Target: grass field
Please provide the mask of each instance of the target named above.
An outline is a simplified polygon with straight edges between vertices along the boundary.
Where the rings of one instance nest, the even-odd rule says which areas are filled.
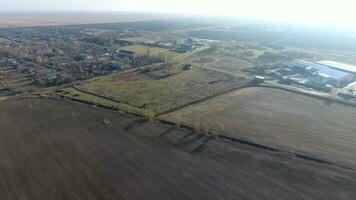
[[[259,54],[254,52],[253,56],[247,56],[241,55],[241,51],[242,52],[247,50],[236,48],[235,52],[232,47],[226,47],[222,45],[220,46],[215,46],[215,48],[212,48],[201,51],[185,58],[181,62],[185,63],[189,63],[195,66],[199,66],[204,67],[211,69],[216,69],[241,74],[245,74],[240,70],[244,69],[249,68],[254,66],[254,61]],[[254,51],[253,49],[249,49],[250,52]]]
[[[355,124],[356,114],[356,108],[349,107],[338,104],[327,105],[321,100],[301,95],[275,89],[250,88],[233,92],[193,106],[188,107],[161,117],[173,121],[178,119],[183,123],[198,126],[208,126],[212,131],[216,127],[223,126],[223,133],[231,136],[245,139],[256,143],[278,148],[283,150],[306,154],[346,166],[356,167],[356,128]]]
[[[57,93],[61,96],[74,100],[77,100],[89,103],[119,110],[124,110],[130,113],[139,114],[139,115],[143,115],[145,111],[143,109],[139,109],[135,107],[128,105],[124,103],[120,103],[116,102],[103,98],[90,94],[83,92],[80,91],[72,87],[68,88],[66,88]]]
[[[173,59],[181,55],[181,53],[176,52],[166,49],[155,47],[149,47],[141,45],[134,45],[130,46],[126,46],[119,49],[121,49],[130,51],[134,52],[139,55],[144,56],[142,55],[147,55],[147,51],[149,50],[151,56],[152,55],[158,56],[159,54],[163,56],[165,56],[170,59]]]
[[[136,117],[117,113],[80,104],[57,100],[36,98],[6,101],[0,102],[0,172],[0,199],[13,200],[59,200],[98,199],[102,200],[117,199],[133,199],[137,200],[158,199],[186,200],[211,199],[355,199],[356,176],[355,172],[331,167],[296,159],[283,158],[268,152],[219,139],[211,140],[206,136],[198,135],[182,130],[178,130],[164,124],[148,122]],[[110,127],[102,122],[105,117],[112,121]]]
[[[157,80],[135,73],[131,74],[121,74],[86,83],[80,86],[81,87],[99,94],[113,97],[141,109],[151,110],[156,113],[161,113],[203,98],[208,97],[234,87],[241,86],[245,84],[247,80],[243,78],[235,78],[216,72],[195,68],[167,78]]]

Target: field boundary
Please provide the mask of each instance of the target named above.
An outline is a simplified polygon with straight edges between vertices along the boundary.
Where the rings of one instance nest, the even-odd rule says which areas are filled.
[[[244,139],[230,136],[226,134],[218,134],[217,137],[222,139],[226,139],[235,142],[245,145],[251,146],[259,149],[277,153],[284,153],[290,155],[292,157],[330,166],[336,166],[344,169],[351,170],[355,170],[354,168],[341,165],[319,158],[303,154],[290,151],[286,151],[281,149],[257,143]],[[286,88],[276,86],[264,85],[246,85],[232,88],[217,94],[201,99],[197,100],[162,113],[156,115],[156,117],[162,116],[162,115],[174,112],[181,109],[204,101],[209,100],[236,90],[251,88],[267,88],[281,90],[298,94],[316,98],[324,100],[330,100],[329,98],[311,94],[301,92]],[[109,106],[101,105],[97,105],[92,102],[87,101],[60,95],[62,97],[78,102],[93,105],[95,105],[99,107],[116,111],[122,110],[118,108]],[[158,118],[156,118],[156,121],[176,127],[177,125],[175,122]],[[192,131],[197,134],[199,133],[192,126],[183,124],[179,127]],[[347,106],[356,107],[354,104],[335,100],[335,103],[340,103]],[[113,99],[100,95],[93,93],[89,93],[90,94],[113,101]],[[131,113],[127,111],[123,110],[128,113],[143,117],[141,114],[135,113]],[[206,134],[213,136],[214,134],[210,132]],[[89,92],[84,90],[79,91],[87,93]],[[79,88],[73,87],[77,90]],[[117,103],[122,103],[121,101]]]
[[[87,89],[82,88],[75,85],[74,84],[73,88],[81,92],[86,93],[99,97],[109,100],[110,100],[117,103],[122,103],[132,106],[136,107],[137,106],[133,105],[126,101],[122,100],[120,100],[116,98],[109,96],[99,94],[95,92],[91,91]]]
[[[214,134],[210,131],[205,134],[212,137],[216,135],[217,138],[223,139],[238,143],[244,145],[250,146],[259,149],[275,153],[283,153],[295,158],[304,160],[325,165],[339,167],[343,169],[350,170],[354,171],[354,168],[342,165],[319,158],[303,154],[290,151],[286,151],[281,149],[265,145],[257,143],[244,139],[230,136],[226,134]],[[56,100],[60,100],[67,99],[74,102],[83,103],[87,105],[94,105],[99,108],[108,109],[117,112],[121,110],[115,107],[100,105],[92,104],[94,103],[88,101],[72,98],[62,95],[57,95],[62,98],[50,97],[33,96],[21,97],[16,98],[24,98],[22,99],[31,98],[47,98]],[[201,134],[193,127],[186,124],[182,124],[178,127],[190,131],[195,134]],[[172,126],[173,127],[177,127],[176,123],[171,121],[162,119],[160,118],[156,118],[155,121]],[[125,111],[123,111],[127,114],[136,115],[134,116],[143,117],[142,115],[136,113],[132,113]]]
[[[237,90],[250,87],[248,83],[246,84],[241,86],[237,86],[229,88],[228,88],[224,91],[205,97],[201,99],[196,100],[182,105],[171,109],[169,110],[158,113],[155,115],[156,117],[164,115],[169,113],[174,112],[183,108],[202,102],[219,96]],[[135,105],[133,105],[130,103],[126,101],[115,98],[110,96],[102,95],[97,93],[77,86],[78,85],[73,85],[72,87],[77,90],[81,92],[89,94],[102,98],[118,103],[121,103],[141,109]]]
[[[355,107],[356,109],[356,104],[351,102],[347,102],[339,99],[331,99],[327,97],[313,94],[299,91],[283,87],[268,85],[259,85],[257,86],[251,86],[251,88],[255,87],[256,88],[265,88],[276,89],[281,90],[298,94],[302,95],[319,99],[327,101],[334,101],[330,103],[338,103],[346,106]]]
[[[240,86],[227,89],[227,90],[204,98],[193,101],[183,105],[177,107],[157,114],[156,117],[157,117],[170,113],[174,112],[183,108],[188,107],[195,104],[211,99],[212,99],[221,95],[222,95],[226,94],[235,90],[243,89],[249,87],[246,85],[242,86]]]
[[[355,169],[351,167],[346,166],[335,163],[319,158],[318,158],[300,153],[293,152],[291,151],[287,151],[277,148],[257,143],[244,139],[236,137],[233,137],[226,134],[217,134],[216,137],[234,142],[263,150],[275,153],[281,153],[289,155],[292,157],[299,159],[306,160],[312,162],[326,165],[339,167],[343,169],[350,170],[354,171]],[[188,130],[191,131],[196,134],[199,134],[194,128],[189,125],[183,124],[181,124],[180,127]],[[171,121],[162,119],[158,119],[159,122],[162,123],[173,126],[176,126],[176,123]],[[208,132],[207,135],[209,135],[213,137],[214,133]]]
[[[156,116],[160,116],[174,112],[186,107],[208,100],[212,99],[221,95],[223,95],[232,92],[236,90],[240,90],[250,88],[267,88],[272,89],[281,90],[294,93],[297,94],[302,95],[327,101],[331,101],[329,98],[321,96],[303,92],[295,90],[282,87],[275,86],[269,85],[251,85],[247,84],[247,85],[231,88],[227,90],[217,94],[192,102],[189,103],[159,114]],[[332,103],[338,103],[347,106],[356,108],[356,104],[350,102],[346,102],[335,98],[334,102],[330,102]]]

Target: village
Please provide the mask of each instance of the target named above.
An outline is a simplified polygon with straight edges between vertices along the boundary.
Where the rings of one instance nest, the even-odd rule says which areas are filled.
[[[159,40],[148,42],[125,40],[128,38],[140,36],[142,33],[136,30],[118,30],[102,33],[98,30],[88,30],[84,27],[68,26],[61,27],[37,27],[0,29],[0,91],[0,95],[10,94],[34,92],[37,88],[56,86],[71,83],[109,74],[142,66],[146,66],[157,63],[167,63],[174,60],[177,56],[191,51],[196,48],[200,44],[193,44],[193,40],[189,38],[164,40]]]

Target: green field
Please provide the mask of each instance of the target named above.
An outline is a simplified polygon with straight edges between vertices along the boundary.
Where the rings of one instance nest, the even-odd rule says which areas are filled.
[[[167,78],[156,80],[141,74],[121,74],[86,83],[80,86],[85,89],[96,93],[102,95],[110,96],[127,103],[140,109],[150,110],[158,114],[197,100],[216,94],[231,88],[240,86],[245,84],[247,80],[243,78],[239,78],[231,77],[227,75],[211,71],[195,68]]]
[[[330,161],[345,166],[356,167],[356,128],[355,124],[356,114],[356,108],[346,106],[339,104],[326,105],[325,101],[306,96],[276,89],[249,88],[237,91],[191,106],[185,108],[169,114],[162,116],[163,119],[175,121],[179,118],[183,124],[200,127],[204,126],[211,130],[215,130],[219,128],[221,134],[225,134],[229,136],[240,138],[260,144],[274,147],[282,150],[300,153]]]

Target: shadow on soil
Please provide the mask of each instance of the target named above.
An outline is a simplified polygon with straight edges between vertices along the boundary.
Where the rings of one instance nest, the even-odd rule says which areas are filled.
[[[174,130],[177,128],[174,127],[172,127],[168,129],[160,134],[159,137],[163,137],[169,134]]]
[[[196,154],[201,153],[207,149],[208,147],[209,142],[212,140],[213,140],[213,138],[209,136],[205,136],[202,140],[202,144],[201,144],[197,147],[191,151],[191,154],[195,155]]]
[[[146,119],[141,118],[134,120],[135,121],[129,123],[125,128],[124,126],[124,130],[127,131],[131,130],[131,129],[139,127],[146,123],[148,120]]]
[[[174,148],[185,149],[189,149],[189,152],[193,155],[200,153],[206,150],[210,141],[214,139],[210,136],[205,135],[191,132],[187,132],[183,137],[179,139],[180,140],[173,145]]]

